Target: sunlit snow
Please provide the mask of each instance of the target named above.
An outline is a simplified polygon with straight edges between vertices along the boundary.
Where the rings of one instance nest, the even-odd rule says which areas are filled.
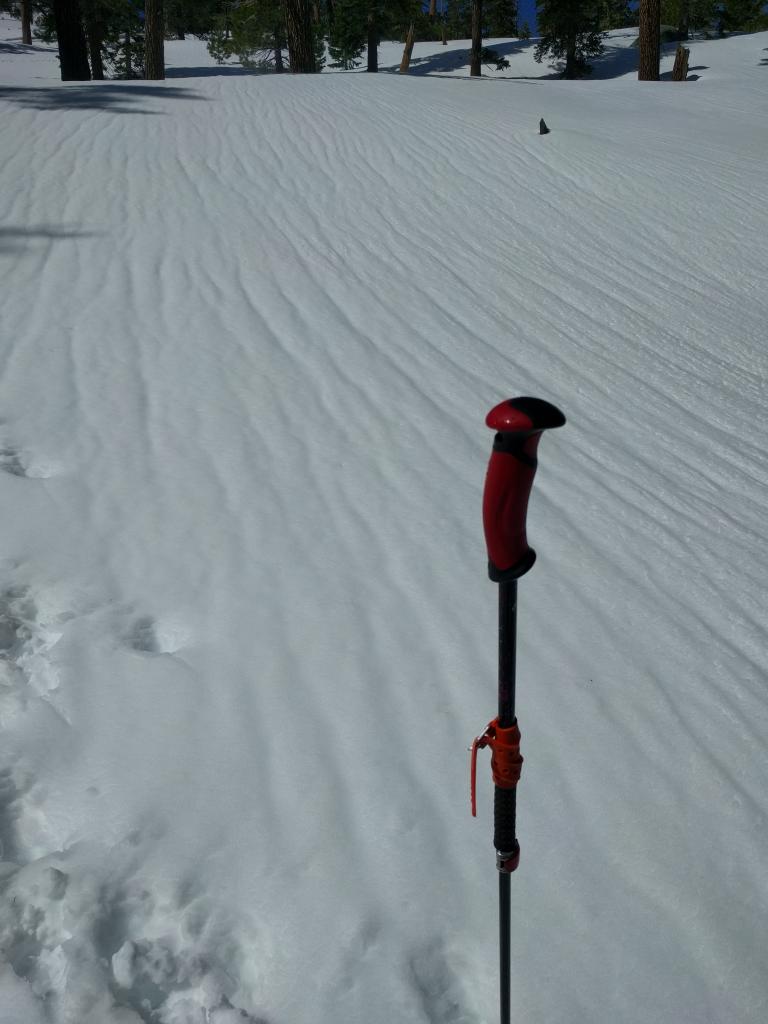
[[[0,18],[0,882],[0,1024],[493,1024],[497,1019],[497,937],[491,777],[483,766],[476,822],[469,815],[467,746],[495,712],[495,587],[487,580],[479,501],[492,438],[483,417],[502,398],[532,393],[562,407],[569,425],[543,438],[528,531],[540,558],[520,586],[518,706],[526,762],[518,798],[522,864],[513,878],[513,1020],[541,1024],[755,1024],[768,1018],[766,581],[768,577],[768,290],[768,33],[691,43],[690,83],[637,83],[630,33],[617,33],[593,80],[569,84],[532,60],[532,44],[500,41],[511,68],[469,80],[467,43],[416,45],[412,75],[398,76],[399,45],[381,46],[382,73],[271,76],[215,66],[201,41],[168,42],[166,82],[60,83],[54,49],[21,46],[18,21]]]

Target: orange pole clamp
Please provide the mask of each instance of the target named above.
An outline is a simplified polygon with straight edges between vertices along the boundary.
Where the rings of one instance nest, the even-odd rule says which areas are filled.
[[[491,767],[494,784],[501,789],[512,789],[516,787],[521,776],[522,765],[524,759],[520,753],[521,734],[516,721],[512,727],[502,728],[498,725],[499,718],[495,718],[488,725],[483,734],[474,740],[471,750],[471,798],[472,816],[477,817],[476,798],[476,788],[477,754],[478,750],[487,747],[491,748]]]

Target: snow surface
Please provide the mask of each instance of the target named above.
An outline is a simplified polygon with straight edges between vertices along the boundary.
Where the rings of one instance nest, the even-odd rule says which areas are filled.
[[[61,84],[52,48],[20,46],[18,22],[0,19],[0,263],[3,283],[0,394],[0,776],[2,1024],[418,1024],[489,1024],[497,1020],[496,878],[491,840],[491,780],[482,771],[477,822],[469,818],[467,745],[495,711],[495,587],[487,581],[479,507],[491,438],[482,419],[505,396],[532,393],[560,404],[570,422],[544,439],[528,524],[540,561],[521,584],[518,709],[526,761],[519,797],[520,869],[513,878],[513,1020],[552,1024],[751,1024],[768,1019],[766,582],[768,567],[767,293],[768,33],[691,45],[691,84],[637,84],[622,34],[592,81],[565,84],[514,42],[509,71],[468,81],[467,44],[416,48],[414,74],[269,76],[213,65],[199,41],[169,44],[167,82]],[[400,48],[382,48],[383,65],[397,67]]]

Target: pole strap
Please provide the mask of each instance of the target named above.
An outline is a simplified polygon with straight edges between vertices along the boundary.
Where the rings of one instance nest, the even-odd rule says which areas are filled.
[[[499,719],[495,718],[488,725],[483,734],[473,740],[471,751],[471,798],[472,816],[477,817],[476,795],[477,753],[479,749],[490,747],[492,753],[491,760],[491,767],[494,784],[501,789],[515,789],[521,776],[522,765],[524,759],[520,753],[521,734],[516,719],[512,726],[503,728],[498,725]]]

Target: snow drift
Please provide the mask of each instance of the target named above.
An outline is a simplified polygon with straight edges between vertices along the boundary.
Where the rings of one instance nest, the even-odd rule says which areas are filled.
[[[522,865],[513,880],[515,1019],[553,1024],[753,1024],[766,1016],[766,580],[768,230],[765,199],[767,34],[692,44],[690,83],[638,85],[617,46],[593,82],[563,83],[530,59],[530,45],[505,44],[511,69],[475,82],[466,77],[466,46],[415,49],[415,74],[267,76],[212,66],[199,42],[170,44],[167,82],[60,84],[52,51],[19,46],[17,22],[1,20],[0,253],[3,269],[0,399],[0,795],[2,1024],[228,1024],[489,1023],[496,1019],[495,871],[490,838],[490,783],[481,786],[478,822],[468,817],[468,744],[494,711],[495,588],[487,581],[479,505],[491,437],[482,422],[489,407],[512,394],[536,394],[563,407],[569,426],[544,440],[528,525],[540,561],[521,585],[518,704],[526,763],[518,802]]]

